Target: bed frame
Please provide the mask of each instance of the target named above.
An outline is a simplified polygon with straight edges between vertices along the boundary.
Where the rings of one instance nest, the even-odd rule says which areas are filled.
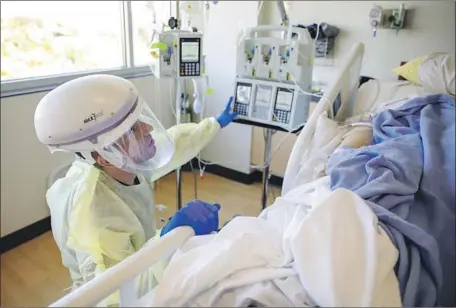
[[[102,274],[55,302],[49,307],[90,307],[95,306],[116,291],[120,291],[120,307],[135,307],[146,306],[147,297],[149,293],[141,298],[136,298],[135,278],[148,270],[155,264],[161,260],[171,257],[190,237],[194,236],[194,231],[189,227],[180,227],[168,233],[163,237],[149,242],[139,251],[118,264],[107,270]],[[360,77],[360,72],[364,54],[364,44],[357,43],[352,46],[345,59],[331,86],[326,90],[306,124],[294,146],[286,169],[283,188],[291,188],[294,177],[299,167],[303,146],[309,143],[315,131],[318,118],[323,112],[328,112],[330,117],[342,121],[353,113]]]

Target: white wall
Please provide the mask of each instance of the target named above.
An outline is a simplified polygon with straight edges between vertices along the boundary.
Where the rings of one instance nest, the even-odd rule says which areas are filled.
[[[230,96],[234,95],[236,54],[238,36],[241,30],[247,27],[256,25],[258,16],[258,1],[221,1],[216,5],[211,7],[208,25],[205,35],[205,50],[207,54],[208,74],[211,86],[216,92],[208,101],[206,115],[216,115],[222,111]],[[232,124],[220,132],[217,136],[202,152],[202,157],[207,160],[244,173],[250,173],[250,171],[252,127],[238,124]]]
[[[432,1],[288,1],[290,8],[290,19],[292,24],[301,24],[306,25],[314,23],[326,22],[335,25],[341,29],[336,42],[334,61],[327,61],[322,63],[337,66],[355,41],[359,41],[365,43],[365,58],[361,74],[383,79],[393,80],[398,79],[391,70],[402,62],[436,51],[455,52],[455,1],[444,1],[434,0]],[[398,8],[402,2],[406,8],[413,10],[408,17],[409,28],[400,30],[397,36],[395,30],[387,29],[379,29],[377,36],[373,37],[368,15],[374,4],[380,5],[384,9]],[[280,23],[278,12],[273,2],[267,4],[262,14],[266,14],[268,22]],[[324,68],[320,67],[315,72],[317,79]]]
[[[49,216],[49,211],[46,204],[45,197],[48,174],[56,167],[71,160],[73,156],[61,153],[50,154],[46,147],[39,143],[35,134],[33,121],[34,113],[37,103],[46,93],[39,93],[3,98],[1,100],[1,237]],[[130,80],[137,86],[140,93],[149,104],[165,126],[170,127],[174,122],[169,103],[169,81],[159,81],[162,86],[161,104],[158,103],[155,88],[155,78],[149,76]]]
[[[326,22],[340,28],[340,33],[336,42],[335,52],[333,60],[316,61],[316,63],[326,65],[314,67],[314,81],[327,82],[331,80],[332,74],[354,42],[359,41],[365,43],[365,55],[361,74],[378,78],[382,80],[397,80],[397,76],[391,70],[403,61],[407,61],[434,51],[455,52],[455,1],[329,1],[288,1],[290,8],[290,17],[292,25],[299,24],[307,25],[314,23]],[[395,30],[385,29],[380,29],[375,37],[373,37],[368,16],[370,10],[374,4],[380,5],[384,9],[398,8],[402,2],[406,7],[414,10],[408,21],[411,28],[400,30],[397,36]],[[272,159],[271,167],[273,174],[283,176],[290,152],[296,137],[291,136]],[[262,162],[263,156],[263,146],[262,133],[260,129],[255,128],[253,133],[252,156],[252,162],[258,164]],[[274,1],[265,1],[261,13],[263,22],[279,24],[280,18]],[[284,136],[281,132],[273,136],[275,144]]]

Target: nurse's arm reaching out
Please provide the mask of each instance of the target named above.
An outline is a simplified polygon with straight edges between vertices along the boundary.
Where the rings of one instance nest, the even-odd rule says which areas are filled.
[[[231,123],[238,114],[230,111],[233,99],[231,96],[222,113],[216,118],[212,117],[204,119],[199,123],[185,123],[173,126],[167,130],[173,140],[175,148],[175,152],[170,162],[161,168],[155,171],[149,179],[152,181],[156,180],[188,162],[193,158],[210,142],[220,129],[225,127]]]

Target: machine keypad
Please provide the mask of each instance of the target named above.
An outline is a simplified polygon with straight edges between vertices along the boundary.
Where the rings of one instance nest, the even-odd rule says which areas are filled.
[[[200,68],[199,63],[183,63],[180,69],[180,76],[200,76]]]
[[[284,123],[289,123],[290,119],[290,116],[291,112],[289,111],[279,110],[275,109],[274,112],[275,118],[274,116],[274,121]]]
[[[243,116],[248,116],[248,106],[247,104],[235,103],[234,106],[234,111],[240,115]]]

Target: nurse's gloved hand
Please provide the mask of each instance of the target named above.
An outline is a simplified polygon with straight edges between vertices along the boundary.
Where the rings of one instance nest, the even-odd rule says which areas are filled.
[[[167,224],[162,230],[160,236],[162,236],[174,229],[183,226],[189,226],[193,228],[196,235],[206,235],[218,230],[219,220],[218,213],[220,209],[220,204],[210,204],[200,200],[194,200],[184,205],[184,207],[177,211]]]
[[[233,101],[233,97],[230,97],[230,98],[224,110],[221,114],[218,115],[217,120],[222,128],[226,127],[229,124],[236,118],[238,114],[235,111],[231,112],[232,103]]]

